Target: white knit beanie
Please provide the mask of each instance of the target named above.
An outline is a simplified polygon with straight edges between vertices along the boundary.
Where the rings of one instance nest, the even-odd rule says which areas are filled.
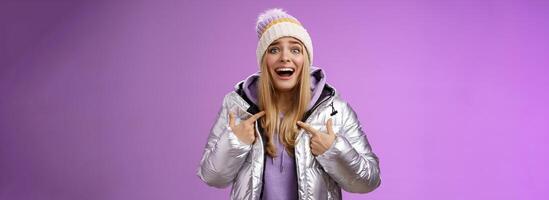
[[[256,30],[258,34],[259,39],[256,52],[258,64],[259,68],[261,65],[262,58],[268,47],[271,43],[279,38],[287,36],[292,36],[299,40],[304,44],[309,56],[310,65],[312,65],[313,57],[313,51],[311,38],[306,30],[297,19],[292,16],[288,14],[280,8],[273,8],[266,11],[259,15],[256,25]]]

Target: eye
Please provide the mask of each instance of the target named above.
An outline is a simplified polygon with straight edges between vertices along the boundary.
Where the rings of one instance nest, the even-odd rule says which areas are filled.
[[[292,53],[297,54],[301,53],[301,49],[299,48],[294,48],[293,50],[292,48]]]
[[[273,54],[278,52],[279,51],[278,47],[273,47],[269,49],[269,53]]]

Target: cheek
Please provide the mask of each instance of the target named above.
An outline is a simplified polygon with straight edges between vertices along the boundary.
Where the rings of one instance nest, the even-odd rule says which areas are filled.
[[[276,58],[275,58],[272,56],[267,55],[265,56],[266,64],[268,68],[269,69],[273,68],[275,63],[276,63]]]
[[[271,63],[275,62],[277,58],[276,56],[269,53],[265,53],[264,57],[265,57],[267,63]]]
[[[304,61],[304,59],[302,58],[296,58],[295,60],[294,58],[294,63],[298,69],[297,68],[299,74],[300,72],[301,74],[302,69],[304,66],[303,67]]]
[[[304,56],[300,56],[295,58],[294,57],[294,62],[297,66],[302,67],[304,63]]]

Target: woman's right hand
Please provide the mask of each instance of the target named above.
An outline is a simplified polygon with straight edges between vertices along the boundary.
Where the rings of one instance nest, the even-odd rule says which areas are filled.
[[[231,111],[229,114],[229,125],[232,130],[239,140],[249,145],[254,143],[256,135],[255,134],[255,121],[264,115],[265,115],[265,111],[262,111],[257,113],[251,117],[243,121],[241,121],[237,126],[235,123],[235,117],[233,113]]]

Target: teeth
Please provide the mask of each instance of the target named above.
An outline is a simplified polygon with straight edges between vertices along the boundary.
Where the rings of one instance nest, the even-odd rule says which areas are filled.
[[[295,70],[293,68],[283,67],[276,69],[277,72],[285,71],[289,71],[293,72]]]

